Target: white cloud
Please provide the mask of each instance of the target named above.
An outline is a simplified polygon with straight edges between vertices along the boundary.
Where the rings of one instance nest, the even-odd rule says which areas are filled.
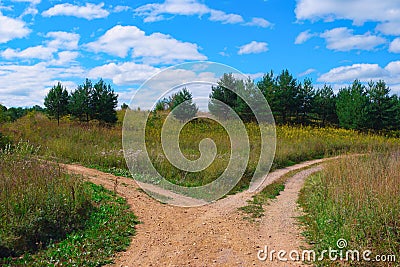
[[[205,5],[198,2],[194,0],[167,0],[161,4],[156,3],[148,4],[141,6],[135,9],[136,15],[145,17],[144,20],[146,22],[152,22],[165,19],[164,15],[168,14],[175,15],[187,15],[185,16],[197,15],[201,16],[201,15],[209,13],[210,9]]]
[[[310,68],[305,71],[297,75],[300,77],[302,77],[308,75],[317,71],[317,70],[313,68]]]
[[[400,38],[397,38],[395,39],[391,42],[389,47],[389,51],[393,53],[400,53]]]
[[[53,54],[56,50],[54,48],[46,47],[45,47],[41,45],[38,46],[30,47],[21,51],[9,48],[1,52],[1,56],[6,59],[20,58],[21,59],[38,59],[47,60],[51,59]]]
[[[75,61],[75,59],[79,56],[79,52],[75,51],[62,51],[57,54],[58,59],[54,59],[48,63],[50,64],[48,65],[57,66],[64,66],[71,63]]]
[[[270,22],[262,18],[254,17],[251,21],[244,24],[244,25],[249,26],[256,26],[264,28],[273,27],[273,24]]]
[[[342,66],[332,69],[328,72],[321,75],[318,79],[319,82],[336,83],[341,83],[345,82],[350,83],[356,79],[358,79],[364,82],[367,82],[371,80],[384,80],[390,85],[396,84],[400,84],[400,61],[392,61],[384,67],[382,67],[377,64],[368,64],[364,63],[358,64],[354,64],[350,66]]]
[[[154,22],[167,19],[169,15],[199,16],[208,15],[208,19],[211,21],[218,21],[224,24],[233,24],[242,23],[242,25],[264,27],[262,28],[272,27],[272,24],[268,21],[262,18],[254,18],[249,22],[245,23],[243,18],[240,14],[227,13],[221,10],[213,9],[202,3],[196,0],[166,0],[162,3],[153,3],[144,5],[137,8],[135,10],[136,15],[144,17],[144,22]]]
[[[142,64],[137,64],[133,62],[117,63],[111,63],[96,67],[92,69],[88,72],[88,77],[93,78],[100,78],[111,79],[115,85],[129,85],[138,84],[142,83],[160,70],[160,69],[148,65]]]
[[[26,37],[31,31],[31,30],[27,28],[25,22],[22,21],[17,19],[12,18],[5,16],[4,17],[0,11],[0,43],[5,43],[13,39]]]
[[[124,6],[118,5],[119,6],[116,6],[113,8],[113,12],[117,13],[131,10],[132,8],[128,6]]]
[[[225,12],[217,10],[211,10],[209,20],[214,21],[219,21],[225,24],[231,24],[240,23],[244,21],[242,17],[242,16],[235,14],[226,14]]]
[[[72,77],[79,78],[84,77],[84,71],[81,67],[77,66],[49,67],[47,63],[42,62],[34,65],[17,65],[13,64],[9,65],[0,65],[0,80],[2,81],[2,85],[0,88],[0,102],[8,106],[31,106],[37,104],[42,104],[44,97],[50,88],[60,80],[65,85]]]
[[[315,36],[315,34],[314,33],[310,33],[310,30],[307,30],[302,32],[296,37],[295,42],[295,44],[301,44],[305,42],[311,38]]]
[[[171,37],[171,36],[160,33],[154,33],[150,35],[146,35],[145,32],[134,26],[125,26],[117,25],[108,31],[96,41],[88,44],[87,47],[94,52],[103,52],[124,58],[132,50],[132,57],[141,60],[146,63],[172,63],[187,60],[204,60],[208,58],[198,52],[199,47],[195,44],[186,42],[181,42]]]
[[[41,13],[44,17],[61,16],[72,16],[80,18],[84,18],[88,20],[107,17],[109,14],[108,10],[103,9],[104,3],[99,3],[98,5],[87,2],[85,6],[80,6],[74,5],[67,3],[61,4],[56,5],[49,9]]]
[[[28,7],[28,9],[27,7],[21,15],[20,14],[20,18],[21,18],[27,15],[32,15],[33,17],[37,15],[38,14],[38,10],[36,8],[32,7]]]
[[[313,21],[320,20],[330,21],[338,19],[347,19],[352,21],[356,25],[361,25],[365,22],[370,21],[378,22],[380,23],[377,27],[378,30],[385,34],[389,34],[398,35],[400,32],[399,28],[400,24],[400,2],[397,0],[382,0],[378,1],[374,0],[355,0],[349,1],[327,0],[298,0],[295,12],[298,20],[309,20]]]
[[[33,5],[36,5],[40,3],[42,1],[40,0],[13,0],[13,2],[27,2]]]
[[[264,42],[259,42],[253,41],[240,47],[239,51],[238,52],[239,55],[248,54],[252,54],[259,53],[263,52],[268,51],[268,44]]]
[[[52,40],[47,42],[47,46],[59,49],[70,50],[77,49],[80,36],[79,34],[60,31],[56,31],[58,32],[48,32],[45,37],[54,39]]]
[[[327,30],[319,36],[326,40],[327,44],[327,48],[338,51],[361,50],[372,50],[378,46],[382,44],[386,43],[386,39],[378,36],[372,35],[370,33],[366,33],[362,35],[353,35],[353,30],[344,27],[336,28],[331,30]]]
[[[53,60],[53,54],[60,50],[73,50],[78,48],[78,43],[80,36],[74,33],[63,32],[50,32],[45,35],[45,37],[53,39],[43,43],[46,45],[41,45],[29,47],[23,50],[7,48],[6,50],[0,52],[0,55],[4,58],[8,60],[13,59],[28,59]],[[72,60],[72,56],[77,57],[77,52],[73,53],[59,53],[59,60],[54,60],[51,62],[59,62],[56,64],[60,64],[63,62],[68,62]]]

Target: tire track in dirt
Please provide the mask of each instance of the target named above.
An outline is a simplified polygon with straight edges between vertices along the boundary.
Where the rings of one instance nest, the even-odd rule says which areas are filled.
[[[322,167],[318,166],[301,171],[289,179],[283,192],[277,198],[265,207],[265,215],[258,224],[243,219],[243,215],[236,209],[245,205],[247,200],[254,194],[247,191],[228,196],[213,203],[204,206],[187,208],[163,204],[150,197],[140,189],[133,179],[116,176],[78,165],[61,165],[70,172],[82,175],[89,179],[92,183],[100,184],[111,190],[116,189],[117,193],[124,197],[138,218],[142,223],[136,226],[137,232],[127,250],[117,255],[114,266],[248,266],[304,266],[300,263],[259,261],[256,253],[266,245],[272,249],[289,251],[306,245],[300,235],[301,230],[295,218],[301,214],[297,207],[296,201],[305,178]],[[328,158],[306,162],[272,172],[267,177],[257,192],[286,173],[326,161]]]

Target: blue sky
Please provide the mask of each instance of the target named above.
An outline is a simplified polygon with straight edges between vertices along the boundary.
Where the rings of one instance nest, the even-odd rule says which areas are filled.
[[[101,77],[111,84],[120,97],[120,102],[127,102],[141,83],[162,69],[178,63],[200,60],[208,60],[229,65],[256,79],[272,69],[276,74],[286,68],[300,81],[309,76],[317,86],[327,83],[337,89],[350,83],[357,78],[363,81],[383,79],[388,83],[394,93],[400,92],[400,1],[396,0],[296,0],[206,1],[202,0],[130,1],[54,1],[26,0],[0,1],[0,103],[7,106],[22,106],[43,105],[43,98],[50,88],[60,80],[71,91],[87,77],[95,81]]]

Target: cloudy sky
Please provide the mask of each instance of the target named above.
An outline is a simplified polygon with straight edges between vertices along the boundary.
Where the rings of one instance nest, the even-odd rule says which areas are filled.
[[[383,79],[391,86],[393,94],[400,92],[400,0],[284,0],[253,0],[241,1],[235,0],[207,1],[203,0],[127,1],[58,1],[24,0],[0,1],[0,103],[7,106],[23,106],[42,105],[44,96],[53,85],[60,81],[71,91],[87,77],[95,81],[101,77],[111,84],[120,96],[120,102],[127,102],[140,84],[160,70],[178,63],[202,60],[218,62],[231,66],[256,79],[271,70],[277,73],[286,68],[300,80],[310,76],[316,85],[331,84],[336,88],[351,83],[356,77],[364,81]]]

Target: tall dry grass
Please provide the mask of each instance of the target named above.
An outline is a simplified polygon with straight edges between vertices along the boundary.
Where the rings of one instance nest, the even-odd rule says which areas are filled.
[[[368,155],[355,157],[348,157],[329,163],[323,171],[309,179],[301,193],[300,202],[306,213],[304,220],[308,227],[306,234],[309,241],[314,241],[316,250],[321,251],[329,247],[336,248],[336,241],[340,238],[346,239],[349,245],[348,249],[357,249],[361,251],[368,249],[372,251],[374,255],[396,255],[397,260],[400,261],[400,152],[393,152],[389,153],[373,153]],[[387,262],[380,265],[374,262],[375,266],[396,266]],[[369,263],[353,262],[353,265]]]

